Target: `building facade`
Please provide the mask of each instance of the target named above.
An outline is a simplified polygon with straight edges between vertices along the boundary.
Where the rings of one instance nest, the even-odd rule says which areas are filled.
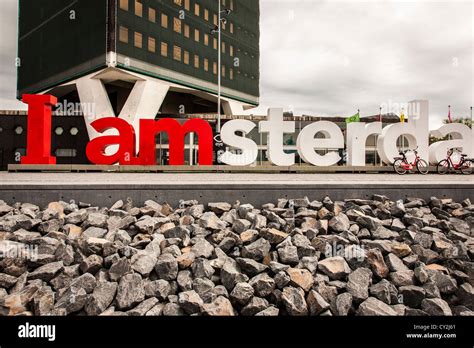
[[[217,111],[216,98],[218,87],[218,35],[210,31],[218,24],[218,1],[212,0],[80,0],[76,1],[38,0],[20,0],[18,80],[17,96],[20,100],[22,94],[47,92],[57,96],[60,100],[90,102],[79,90],[80,78],[101,79],[115,113],[119,114],[138,81],[155,81],[163,95],[157,111],[166,114],[195,113]],[[258,105],[259,97],[259,0],[220,0],[222,8],[231,11],[222,23],[221,61],[223,108],[222,113],[231,114]]]

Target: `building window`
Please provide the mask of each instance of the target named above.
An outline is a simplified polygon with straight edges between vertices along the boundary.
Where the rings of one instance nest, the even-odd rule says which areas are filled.
[[[226,70],[224,65],[222,65],[222,73],[221,71],[222,77],[224,77],[226,76]]]
[[[64,133],[64,129],[62,127],[59,127],[55,128],[55,134],[59,136],[60,136]]]
[[[75,149],[56,149],[55,152],[55,156],[58,157],[76,157],[77,155],[77,150]]]
[[[190,29],[189,25],[185,24],[184,27],[184,36],[187,38],[191,37],[190,36]]]
[[[129,0],[120,0],[120,9],[127,11],[129,10]]]
[[[200,59],[198,55],[195,55],[194,58],[194,67],[198,69],[200,65]]]
[[[200,16],[200,5],[197,3],[195,3],[194,9],[194,13],[196,16]]]
[[[189,52],[185,50],[184,52],[183,59],[184,63],[187,65],[189,65]]]
[[[204,60],[204,70],[207,72],[209,69],[209,61],[206,57]]]
[[[213,72],[216,76],[217,74],[217,63],[215,62],[213,62]]]
[[[142,0],[135,0],[135,15],[140,16],[138,17],[143,17],[143,7]]]
[[[141,33],[137,32],[135,32],[134,35],[134,46],[138,48],[142,48],[143,46],[143,37]]]
[[[204,43],[207,47],[209,44],[209,34],[205,34],[204,37]]]
[[[231,21],[230,26],[230,33],[233,34],[234,32],[234,25]]]
[[[119,41],[124,43],[128,43],[129,42],[128,35],[128,28],[121,26],[120,25],[119,34]]]
[[[194,32],[194,40],[197,42],[201,41],[200,40],[200,33],[198,29],[195,29]]]
[[[148,17],[149,21],[154,22],[152,23],[156,23],[156,10],[153,8],[149,7],[148,12]]]
[[[148,39],[148,50],[153,53],[157,52],[156,51],[156,40],[154,38],[150,37]]]
[[[161,26],[164,28],[168,28],[168,16],[166,14],[162,13],[161,16]]]
[[[216,51],[217,50],[218,42],[218,41],[215,37],[213,40],[213,47]]]
[[[204,11],[204,19],[207,21],[209,21],[209,11],[210,10],[206,9]]]
[[[232,0],[230,0],[230,10],[232,10],[233,12],[234,8],[234,1]]]
[[[165,42],[161,42],[161,55],[164,57],[168,57],[168,44]]]
[[[232,56],[233,58],[234,54],[234,48],[231,44],[229,48],[230,52],[230,56]]]
[[[230,80],[233,80],[234,78],[234,72],[232,68],[229,70],[229,76]]]
[[[185,10],[189,11],[190,9],[190,0],[184,0],[185,4]]]
[[[181,47],[174,45],[173,48],[173,59],[177,61],[181,61]]]
[[[174,3],[179,6],[182,6],[182,0],[174,0]]]
[[[216,27],[218,24],[218,16],[219,15],[215,14],[213,16],[213,23]]]
[[[173,23],[173,27],[174,31],[181,34],[182,30],[181,20],[177,18],[174,18]]]
[[[225,55],[226,51],[226,47],[225,42],[220,43],[222,44],[222,53],[224,53]]]

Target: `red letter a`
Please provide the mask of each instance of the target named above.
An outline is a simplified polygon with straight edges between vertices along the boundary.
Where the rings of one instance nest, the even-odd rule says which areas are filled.
[[[27,95],[23,95],[22,101],[28,105],[27,134],[27,155],[21,158],[21,164],[56,164],[56,158],[51,155],[51,126],[52,120],[51,113],[51,109],[57,102],[57,98],[51,95]]]

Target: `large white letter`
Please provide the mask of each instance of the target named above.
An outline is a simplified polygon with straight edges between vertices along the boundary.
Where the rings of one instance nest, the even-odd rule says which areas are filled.
[[[393,124],[384,128],[381,135],[378,139],[377,148],[379,155],[385,164],[392,164],[394,157],[398,157],[399,153],[397,146],[397,141],[400,136],[404,135],[408,140],[408,145],[410,149],[418,148],[418,152],[421,158],[428,161],[429,129],[429,102],[424,100],[417,100],[408,103],[408,123],[403,123]]]
[[[306,126],[299,134],[297,141],[298,152],[305,162],[318,166],[330,166],[338,163],[341,159],[338,153],[333,151],[321,156],[314,150],[333,149],[337,149],[344,148],[344,138],[341,130],[335,123],[327,121],[319,121]],[[322,133],[326,138],[314,138],[318,133]]]
[[[466,125],[455,123],[444,125],[438,129],[431,132],[432,135],[438,138],[443,138],[450,134],[453,140],[439,141],[433,144],[429,147],[430,163],[435,164],[446,158],[448,149],[455,148],[462,148],[462,152],[464,152],[470,157],[474,156],[473,141],[474,131]]]
[[[231,147],[241,149],[242,154],[234,154],[227,150],[220,158],[223,163],[234,166],[244,166],[252,164],[256,161],[258,154],[258,146],[253,140],[236,135],[235,132],[242,132],[246,134],[250,133],[256,126],[255,123],[248,120],[233,120],[224,124],[221,130],[221,140],[227,145]]]
[[[267,139],[268,159],[274,164],[278,166],[292,166],[295,162],[295,158],[294,154],[288,154],[284,152],[283,143],[283,135],[289,133],[295,133],[295,122],[291,121],[283,121],[283,109],[268,109],[268,120],[259,122],[259,133],[268,133]]]
[[[360,123],[354,122],[347,125],[347,164],[350,166],[366,166],[366,145],[367,139],[370,135],[375,134],[380,134],[382,131],[382,122],[364,123]]]

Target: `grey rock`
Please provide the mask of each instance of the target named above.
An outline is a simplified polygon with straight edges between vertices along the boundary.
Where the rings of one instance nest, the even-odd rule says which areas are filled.
[[[269,242],[263,238],[261,238],[256,241],[250,244],[246,245],[242,248],[242,256],[245,258],[249,258],[258,261],[264,260],[262,259],[266,256],[267,256],[270,251],[271,247]]]
[[[157,262],[157,258],[152,254],[145,252],[139,252],[131,257],[131,268],[135,271],[141,274],[142,276],[147,277],[153,270]]]
[[[40,267],[36,269],[28,275],[28,279],[32,280],[35,279],[40,279],[44,281],[48,281],[55,277],[56,275],[64,269],[64,266],[62,261],[57,261],[59,262],[53,262]]]
[[[373,297],[370,297],[362,303],[361,303],[357,311],[357,315],[364,316],[396,316],[397,312],[387,304]]]
[[[313,290],[310,290],[306,298],[307,308],[308,306],[309,314],[312,316],[316,316],[329,309],[330,305],[317,291]]]
[[[353,296],[349,293],[347,292],[337,296],[335,300],[335,311],[338,316],[347,316],[352,307],[353,300]]]
[[[333,257],[327,258],[321,261],[320,260],[317,268],[327,275],[332,279],[336,280],[345,279],[350,272],[350,268],[345,259],[340,256]]]
[[[414,308],[419,308],[421,304],[421,303],[425,297],[426,291],[421,287],[411,285],[407,286],[403,286],[399,288],[399,293],[402,297],[402,302],[407,306]]]
[[[246,316],[253,316],[258,313],[268,308],[269,304],[267,300],[259,297],[254,296],[249,302],[241,311],[241,315]]]
[[[304,316],[308,315],[308,307],[304,295],[305,295],[303,290],[299,288],[295,288],[290,286],[284,288],[282,294],[281,300],[288,314],[292,316]]]
[[[237,283],[234,288],[230,294],[230,299],[234,302],[240,305],[245,306],[254,295],[254,288],[250,284],[242,282],[243,283]]]
[[[164,254],[159,257],[155,266],[155,270],[157,274],[160,279],[169,280],[174,280],[177,278],[178,270],[178,264],[176,258],[169,254]]]
[[[346,288],[347,290],[352,296],[355,302],[359,303],[365,300],[369,297],[369,287],[372,281],[372,272],[367,268],[358,268],[348,276],[348,280]]]
[[[269,275],[265,273],[261,273],[251,279],[250,278],[249,284],[254,288],[255,292],[256,295],[260,297],[265,297],[271,294],[275,288],[275,282]]]
[[[285,264],[292,265],[297,265],[299,261],[298,252],[298,251],[297,247],[290,245],[286,246],[278,249],[278,255],[280,262]]]
[[[102,282],[96,287],[93,292],[85,306],[85,310],[88,315],[95,316],[99,315],[105,311],[109,307],[113,300],[115,296],[118,287],[117,283],[113,282]]]
[[[116,299],[117,307],[122,310],[124,309],[128,309],[142,302],[145,298],[145,291],[143,283],[141,276],[135,273],[131,273],[133,274],[128,274],[122,277],[119,283],[117,291]]]
[[[190,291],[182,292],[177,296],[179,296],[178,303],[183,310],[188,314],[191,314],[200,313],[203,309],[204,302],[203,301],[197,292],[193,290]]]
[[[435,316],[452,316],[452,311],[447,302],[439,298],[435,298],[437,299],[423,299],[421,303],[421,306],[422,310],[430,315]]]
[[[398,302],[398,291],[396,287],[391,283],[385,279],[383,279],[376,284],[372,285],[369,290],[371,296],[374,297],[383,302],[390,305],[397,304]]]

